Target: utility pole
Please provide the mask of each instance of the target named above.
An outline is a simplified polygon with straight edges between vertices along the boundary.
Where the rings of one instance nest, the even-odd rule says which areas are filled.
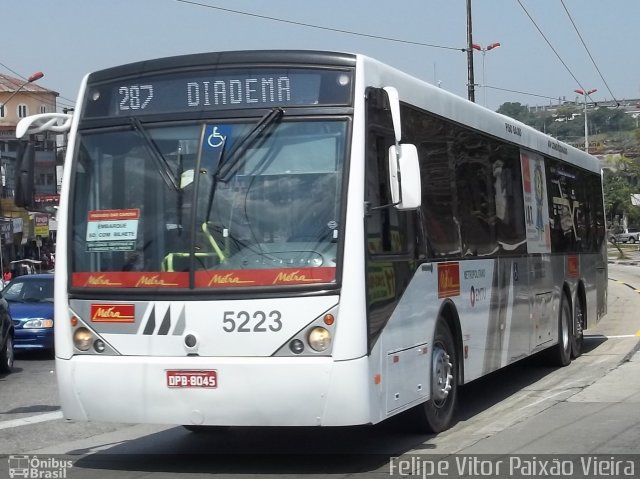
[[[473,63],[473,51],[472,28],[471,0],[466,0],[467,10],[467,47],[468,79],[468,97],[469,101],[475,102],[475,87]]]

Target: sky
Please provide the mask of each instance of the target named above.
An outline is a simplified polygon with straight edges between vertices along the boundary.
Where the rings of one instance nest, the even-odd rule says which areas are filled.
[[[467,54],[461,50],[467,46],[466,0],[325,0],[318,2],[306,0],[71,0],[2,0],[0,11],[0,73],[26,78],[37,70],[46,74],[37,84],[59,93],[58,107],[73,107],[82,77],[89,72],[140,60],[200,52],[255,49],[313,49],[365,54],[466,98],[468,74]],[[507,101],[530,106],[556,104],[559,98],[582,101],[574,89],[598,90],[590,96],[595,101],[640,99],[640,0],[472,0],[472,20],[473,42],[483,47],[499,41],[500,47],[484,52],[474,52],[475,101],[494,110]]]

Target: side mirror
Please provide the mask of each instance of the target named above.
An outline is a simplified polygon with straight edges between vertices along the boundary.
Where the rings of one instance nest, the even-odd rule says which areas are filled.
[[[15,204],[19,207],[24,207],[28,209],[33,206],[34,202],[33,194],[34,184],[34,174],[35,152],[34,146],[32,142],[20,141],[16,157],[15,184],[16,189],[15,194]]]
[[[416,146],[412,144],[402,144],[389,147],[389,163],[390,187],[393,205],[399,210],[410,210],[419,208],[421,204],[421,181],[418,154]]]
[[[402,133],[399,95],[396,87],[383,87],[388,99],[392,120],[396,145],[389,148],[389,179],[393,205],[400,210],[410,210],[419,208],[421,204],[421,184],[419,163],[416,145],[410,144],[401,144]]]

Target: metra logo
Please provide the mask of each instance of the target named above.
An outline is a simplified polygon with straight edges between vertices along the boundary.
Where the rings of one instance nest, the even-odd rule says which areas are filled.
[[[208,286],[211,286],[220,284],[224,285],[243,284],[247,283],[250,284],[255,282],[251,280],[243,280],[237,276],[232,273],[229,273],[224,275],[215,274],[209,282]]]
[[[460,278],[459,263],[438,263],[438,298],[452,297],[460,295]]]
[[[304,274],[300,274],[299,270],[297,270],[289,273],[281,272],[274,278],[273,284],[282,283],[294,283],[315,282],[322,281],[314,278],[307,278]]]
[[[113,282],[108,278],[103,275],[93,276],[95,275],[90,275],[85,284],[85,286],[122,286],[123,283]]]
[[[91,322],[122,322],[133,323],[135,320],[135,305],[131,304],[91,304]]]
[[[165,287],[168,286],[179,286],[175,283],[167,283],[157,275],[153,275],[149,276],[143,274],[138,280],[135,285],[136,287],[151,286]]]

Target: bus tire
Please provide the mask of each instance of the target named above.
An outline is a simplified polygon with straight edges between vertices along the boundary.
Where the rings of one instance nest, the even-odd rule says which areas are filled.
[[[430,399],[418,407],[420,424],[429,432],[438,433],[449,428],[453,420],[457,400],[458,388],[458,360],[453,336],[448,325],[442,320],[438,320],[431,349],[431,369],[429,377],[430,389]]]
[[[571,358],[578,358],[582,353],[583,340],[584,336],[585,319],[583,303],[579,296],[576,300],[574,311],[573,333],[571,336]]]
[[[572,337],[572,333],[571,329],[572,321],[571,309],[566,294],[562,293],[561,297],[558,320],[558,343],[549,350],[549,359],[552,366],[561,367],[567,366],[571,362]]]

